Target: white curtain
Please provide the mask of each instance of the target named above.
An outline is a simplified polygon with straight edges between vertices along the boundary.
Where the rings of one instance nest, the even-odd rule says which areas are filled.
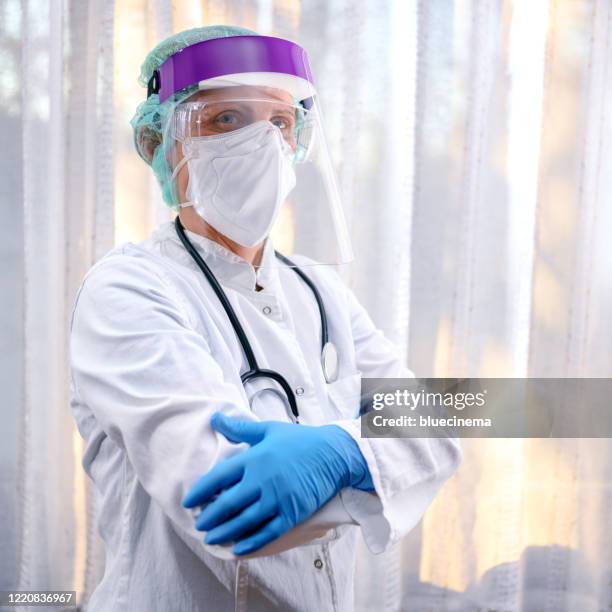
[[[0,115],[3,223],[1,227],[3,304],[0,334],[4,400],[0,450],[0,588],[75,589],[84,603],[103,571],[103,550],[95,530],[95,510],[80,465],[81,444],[68,407],[66,336],[75,291],[86,269],[115,243],[140,240],[168,216],[150,172],[135,154],[128,121],[145,92],[136,83],[140,63],[154,43],[175,31],[202,24],[231,23],[299,40],[310,53],[357,255],[356,263],[341,272],[382,329],[397,343],[419,376],[608,377],[612,370],[612,99],[611,0],[438,0],[367,2],[344,0],[89,0],[0,0]],[[611,446],[607,440],[506,440],[465,440],[465,460],[416,529],[394,549],[376,558],[359,548],[356,588],[357,610],[448,611],[598,611],[612,607]]]

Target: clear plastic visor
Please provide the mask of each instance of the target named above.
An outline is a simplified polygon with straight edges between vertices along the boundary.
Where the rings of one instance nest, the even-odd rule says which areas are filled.
[[[240,227],[248,234],[254,224],[264,223],[273,208],[276,212],[273,223],[257,246],[262,245],[260,265],[286,267],[287,263],[274,256],[275,249],[301,267],[316,264],[343,264],[353,260],[348,231],[332,164],[323,131],[317,100],[310,97],[307,108],[293,99],[289,92],[269,87],[238,84],[234,86],[199,90],[176,104],[163,125],[163,147],[170,170],[177,206],[191,205],[212,229],[208,238],[219,241],[218,233],[231,222],[238,230],[238,240],[222,240],[236,255],[250,257],[252,244],[244,251],[246,240],[241,240]],[[274,139],[276,134],[282,155],[270,155],[268,137]],[[284,190],[275,189],[275,181],[295,186]],[[284,196],[276,208],[271,200],[279,197]]]

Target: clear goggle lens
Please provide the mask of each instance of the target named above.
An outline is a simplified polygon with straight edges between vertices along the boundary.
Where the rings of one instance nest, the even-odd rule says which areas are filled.
[[[306,160],[313,144],[314,124],[313,112],[301,106],[265,99],[238,98],[219,101],[187,101],[178,105],[173,114],[172,121],[172,137],[182,143],[195,138],[215,136],[229,133],[265,119],[277,127],[294,153],[294,161],[301,162]]]

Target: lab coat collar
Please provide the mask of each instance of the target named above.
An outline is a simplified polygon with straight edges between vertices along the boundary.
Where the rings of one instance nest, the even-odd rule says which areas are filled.
[[[265,292],[271,291],[276,284],[278,263],[274,253],[274,249],[270,237],[265,240],[261,265],[257,269],[243,259],[220,244],[204,236],[185,230],[188,238],[222,284],[243,290],[255,291],[256,283],[263,288]],[[185,249],[176,233],[174,222],[168,222],[159,226],[152,235],[152,240],[160,242],[170,242],[172,246],[181,248],[164,249],[167,254],[183,262],[192,263],[192,258]]]

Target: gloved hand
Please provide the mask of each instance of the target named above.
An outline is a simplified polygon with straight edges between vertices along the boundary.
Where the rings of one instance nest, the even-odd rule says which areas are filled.
[[[216,465],[193,486],[182,501],[187,509],[208,504],[196,520],[196,529],[208,532],[204,541],[209,544],[220,544],[233,541],[235,555],[251,553],[269,543],[312,515],[342,489],[349,486],[370,491],[374,490],[368,467],[357,444],[349,434],[335,424],[315,427],[271,421],[258,422],[239,420],[215,412],[211,419],[211,426],[233,443],[247,442],[251,448]]]

